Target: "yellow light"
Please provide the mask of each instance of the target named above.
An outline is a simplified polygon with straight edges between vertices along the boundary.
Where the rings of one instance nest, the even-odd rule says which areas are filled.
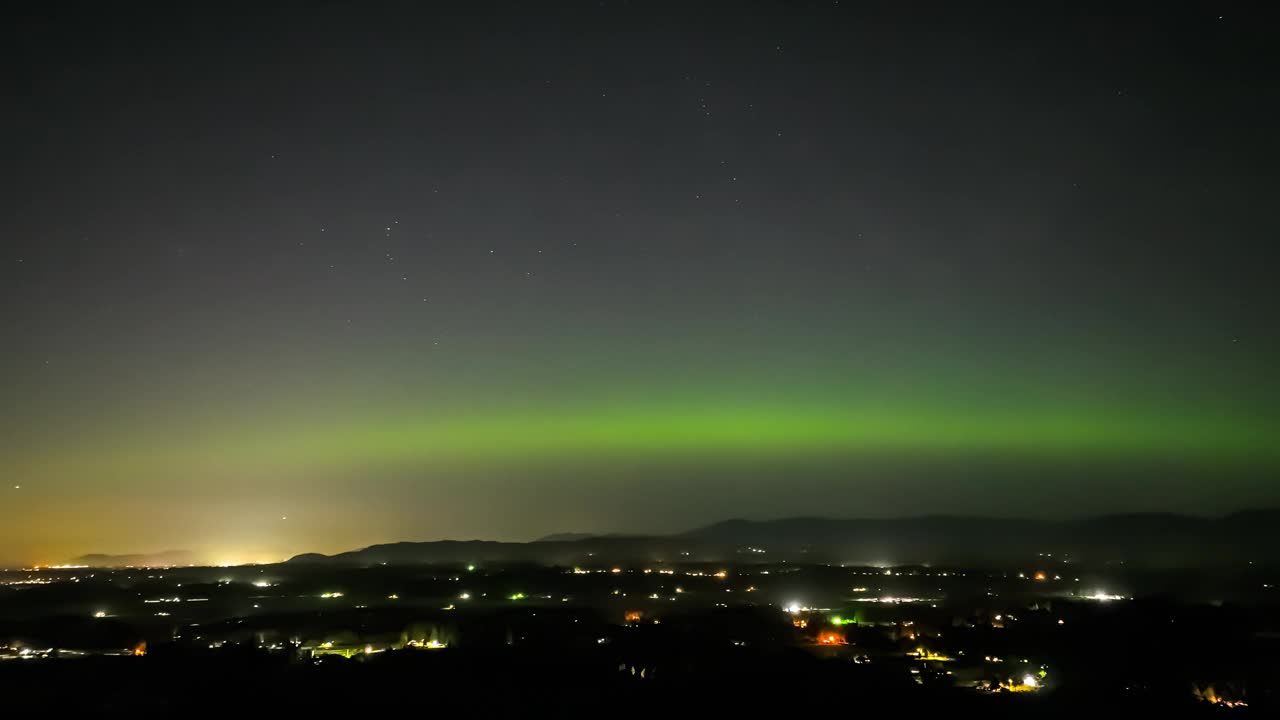
[[[104,611],[96,611],[93,616],[96,618],[103,618],[107,617],[107,613]]]
[[[922,647],[917,649],[916,654],[920,660],[938,662],[949,662],[953,659],[949,656],[938,654]]]

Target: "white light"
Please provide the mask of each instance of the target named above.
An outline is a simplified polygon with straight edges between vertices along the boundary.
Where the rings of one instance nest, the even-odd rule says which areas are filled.
[[[98,611],[94,613],[94,617],[97,618],[103,618],[107,617],[107,613],[104,611]]]
[[[263,580],[258,580],[251,583],[256,587],[263,588],[270,587],[273,585],[269,581]]]
[[[470,593],[464,592],[459,595],[460,600],[469,600],[471,597]]]
[[[783,609],[788,613],[792,615],[800,613],[801,609],[801,605],[797,602],[793,602],[789,604]]]
[[[1032,675],[1029,674],[1024,676],[1023,681],[1023,685],[1034,688],[1038,686],[1038,680]]]

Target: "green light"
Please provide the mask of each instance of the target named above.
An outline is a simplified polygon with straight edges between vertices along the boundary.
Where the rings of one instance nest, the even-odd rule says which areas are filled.
[[[843,625],[845,621],[840,616],[836,616],[831,618],[831,623],[838,626]]]
[[[509,595],[509,599],[513,601],[517,601],[525,599],[526,595],[521,592],[517,592],[510,596]]]
[[[717,401],[715,396],[640,394],[612,402],[566,403],[532,408],[517,404],[442,417],[411,412],[383,412],[352,420],[301,418],[274,424],[284,431],[229,425],[207,435],[166,437],[163,429],[142,452],[129,447],[128,438],[104,437],[85,442],[74,454],[50,449],[21,466],[26,475],[162,476],[174,466],[191,465],[193,457],[220,469],[216,459],[232,457],[258,472],[281,469],[298,471],[347,463],[375,462],[380,466],[411,466],[420,463],[494,467],[514,463],[605,460],[622,457],[641,459],[843,457],[926,453],[937,456],[1061,459],[1070,458],[1203,461],[1231,466],[1280,466],[1280,448],[1274,442],[1280,418],[1242,411],[1188,412],[1152,404],[1077,400],[1006,406],[983,406],[939,396],[898,398],[834,391],[824,397],[758,398]]]
[[[469,572],[474,572],[476,568],[477,567],[473,564],[468,564],[465,569]]]

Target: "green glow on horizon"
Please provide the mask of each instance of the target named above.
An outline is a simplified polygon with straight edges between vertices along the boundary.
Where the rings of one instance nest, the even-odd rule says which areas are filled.
[[[601,407],[510,408],[443,419],[413,415],[377,417],[357,421],[313,420],[264,428],[228,429],[198,437],[158,437],[147,443],[111,444],[45,459],[38,467],[50,472],[84,472],[78,456],[96,472],[156,472],[167,468],[194,467],[288,471],[351,465],[397,466],[466,465],[498,466],[531,462],[554,463],[596,459],[676,459],[838,457],[887,454],[1038,459],[1082,458],[1117,461],[1201,461],[1249,468],[1280,463],[1280,423],[1266,419],[1103,406],[973,409],[958,404],[817,402],[709,402],[652,399]]]

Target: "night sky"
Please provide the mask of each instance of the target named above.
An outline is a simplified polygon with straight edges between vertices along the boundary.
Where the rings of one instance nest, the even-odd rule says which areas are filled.
[[[608,2],[35,4],[7,12],[0,116],[4,174],[0,236],[0,561],[59,562],[80,553],[193,549],[212,562],[250,561],[406,539],[530,539],[550,532],[671,532],[731,517],[912,515],[938,512],[1049,517],[1128,511],[1216,513],[1280,503],[1280,354],[1278,70],[1273,24],[1240,3],[910,3]]]

